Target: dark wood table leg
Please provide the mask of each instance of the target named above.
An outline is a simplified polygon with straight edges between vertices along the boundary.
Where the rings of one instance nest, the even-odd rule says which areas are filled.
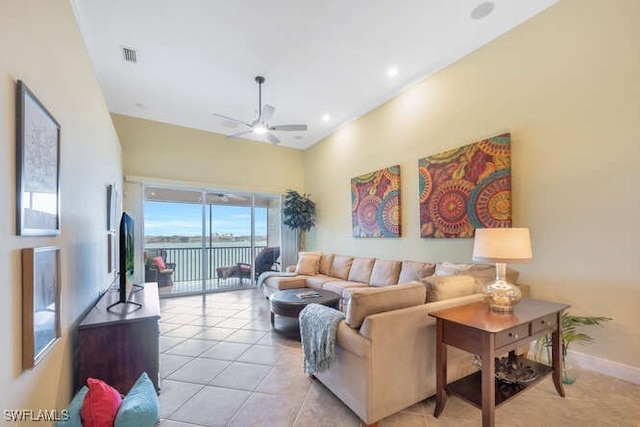
[[[552,333],[552,367],[553,371],[552,375],[554,384],[558,394],[562,397],[565,397],[565,393],[562,382],[562,364],[561,351],[563,343],[562,342],[562,312],[557,312],[557,322],[558,326],[557,330]]]
[[[270,322],[272,327],[275,327],[275,319],[274,321],[275,315],[273,311],[271,311],[270,316]]]
[[[482,411],[483,427],[493,427],[495,422],[495,368],[494,355],[495,335],[490,333],[485,333],[483,336],[482,355],[481,353],[482,363],[481,381],[482,383]]]
[[[436,319],[436,404],[434,412],[434,417],[438,418],[445,406],[447,397],[445,387],[446,387],[447,371],[447,352],[446,345],[443,338],[443,321],[440,319]]]

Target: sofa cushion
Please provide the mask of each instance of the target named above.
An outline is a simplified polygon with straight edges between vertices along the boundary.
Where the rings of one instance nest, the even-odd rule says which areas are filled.
[[[354,282],[368,283],[371,276],[373,267],[375,260],[374,258],[354,258],[349,272],[348,279],[349,281]]]
[[[419,280],[424,277],[434,275],[435,265],[430,263],[411,261],[403,261],[398,281],[401,284]]]
[[[353,257],[342,256],[340,255],[335,255],[331,267],[329,276],[340,279],[347,280],[349,276],[349,272],[353,261]]]
[[[318,274],[321,255],[316,253],[306,253],[303,252],[299,253],[298,262],[296,266],[295,273],[299,274],[312,276]]]
[[[330,273],[332,263],[335,255],[333,254],[323,254],[320,261],[319,268],[319,272],[320,274],[329,275]]]
[[[346,309],[346,323],[353,328],[359,328],[366,317],[372,314],[384,312],[413,306],[423,304],[426,298],[426,288],[424,284],[417,282],[406,283],[401,285],[375,288],[371,287],[346,289],[342,293],[350,293]]]
[[[465,275],[457,275],[439,276],[433,275],[419,280],[427,286],[427,302],[433,302],[470,295],[477,293],[482,292],[482,288],[473,276]]]
[[[322,289],[330,291],[342,296],[342,290],[349,288],[358,288],[367,287],[367,284],[362,283],[358,282],[348,281],[332,281],[324,284]]]
[[[440,276],[460,274],[469,275],[475,277],[481,285],[492,282],[495,280],[496,273],[494,264],[477,264],[473,263],[469,264],[464,264],[445,262],[437,264],[434,274]],[[519,275],[519,271],[508,268],[507,267],[506,276],[507,281],[516,285]]]
[[[324,284],[328,282],[335,281],[337,278],[321,274],[313,276],[305,276],[305,286],[316,289],[322,289]]]
[[[374,287],[394,285],[398,283],[401,266],[401,262],[396,261],[376,259],[372,271],[369,281],[369,285]]]
[[[306,280],[307,276],[271,276],[264,280],[264,286],[277,290],[282,290],[298,288],[302,288],[306,287]]]

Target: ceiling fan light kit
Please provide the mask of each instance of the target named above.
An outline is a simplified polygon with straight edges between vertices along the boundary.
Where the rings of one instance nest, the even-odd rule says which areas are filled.
[[[216,113],[212,114],[227,123],[240,124],[248,128],[248,130],[229,135],[226,138],[236,138],[243,135],[247,135],[252,133],[265,136],[267,140],[273,144],[278,144],[282,141],[272,132],[279,131],[307,131],[307,124],[281,125],[271,125],[270,120],[275,111],[275,107],[267,104],[262,105],[262,85],[265,81],[264,76],[255,76],[255,82],[259,85],[258,108],[258,117],[250,123]]]

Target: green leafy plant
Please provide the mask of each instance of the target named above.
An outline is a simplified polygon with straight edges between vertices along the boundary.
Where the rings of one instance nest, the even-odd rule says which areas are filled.
[[[294,190],[287,190],[283,197],[283,205],[282,209],[283,215],[283,223],[293,230],[298,230],[300,239],[300,248],[304,247],[302,240],[302,232],[308,231],[315,226],[316,212],[316,205],[310,198],[308,194],[301,194]]]
[[[604,317],[574,316],[565,311],[562,317],[562,352],[563,374],[563,382],[570,384],[572,383],[566,375],[566,359],[569,346],[574,342],[581,345],[586,345],[595,341],[591,336],[577,330],[583,326],[591,326],[596,325],[601,326],[602,323],[613,320],[612,318]],[[550,354],[552,343],[550,333],[541,338],[536,344],[536,356],[537,360],[543,360],[543,353],[546,349],[547,360],[551,359]]]

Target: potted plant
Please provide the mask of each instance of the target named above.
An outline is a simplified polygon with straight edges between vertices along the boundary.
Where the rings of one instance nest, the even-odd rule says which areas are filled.
[[[574,342],[578,344],[585,345],[595,341],[592,337],[584,333],[578,331],[579,327],[584,326],[601,325],[601,323],[612,320],[612,318],[604,317],[574,316],[565,311],[562,317],[562,381],[566,384],[572,384],[576,379],[576,374],[575,370],[567,360],[569,345]],[[536,342],[536,357],[539,361],[543,359],[543,351],[546,350],[547,360],[551,360],[550,352],[552,347],[551,336],[552,335],[548,334]]]
[[[302,250],[304,247],[304,237],[303,232],[308,231],[315,226],[316,210],[315,202],[310,199],[308,194],[301,194],[294,190],[287,190],[283,197],[283,223],[293,230],[297,230],[298,234],[299,249]]]

